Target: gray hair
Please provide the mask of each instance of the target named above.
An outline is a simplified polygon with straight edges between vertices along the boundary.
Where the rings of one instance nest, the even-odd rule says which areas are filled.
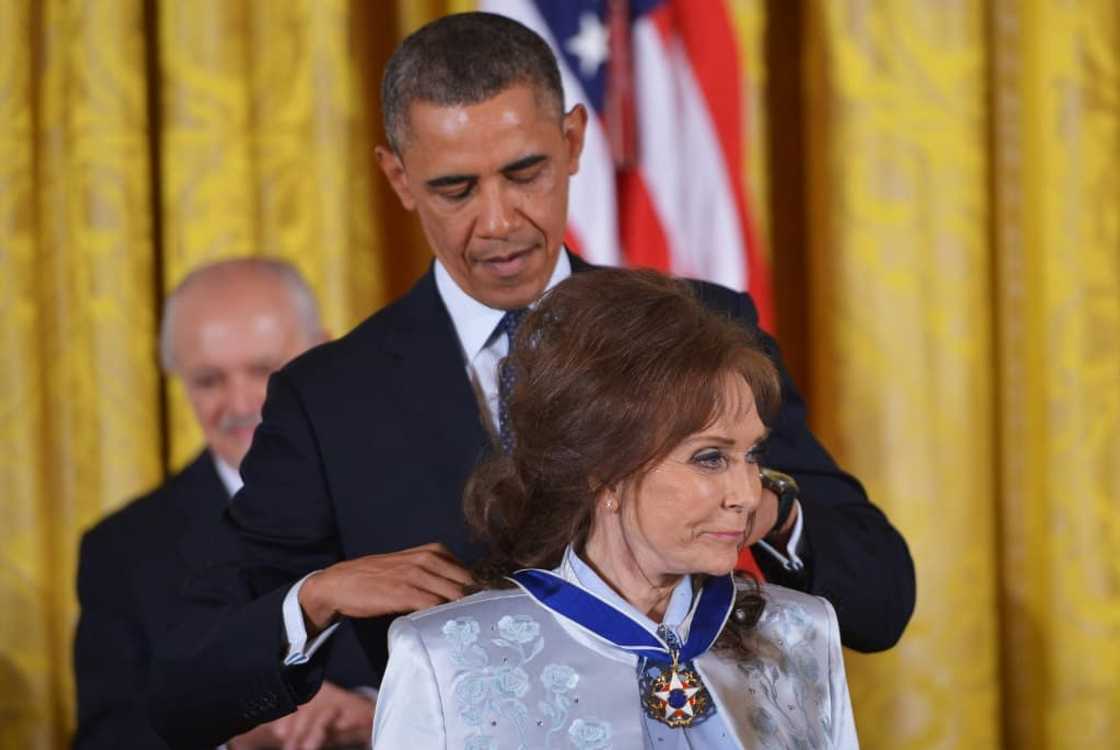
[[[174,320],[179,301],[186,290],[195,286],[214,283],[235,272],[247,272],[254,275],[273,278],[283,283],[289,290],[292,307],[308,341],[316,341],[323,331],[317,300],[313,292],[305,279],[295,266],[284,260],[262,257],[244,257],[212,262],[196,268],[183,278],[164,300],[159,333],[159,351],[161,365],[165,372],[172,372],[174,368],[173,336]]]
[[[516,84],[528,84],[556,107],[558,117],[563,114],[564,100],[560,74],[556,59],[545,40],[522,24],[504,16],[481,11],[445,16],[426,25],[404,39],[387,63],[381,86],[381,101],[385,134],[391,148],[399,155],[407,133],[408,108],[415,101],[429,102],[439,106],[473,105],[487,100]]]

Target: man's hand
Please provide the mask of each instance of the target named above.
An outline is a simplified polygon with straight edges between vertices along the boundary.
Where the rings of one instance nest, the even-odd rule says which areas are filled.
[[[354,746],[364,746],[369,743],[372,729],[374,702],[366,696],[340,688],[329,682],[324,682],[318,693],[294,713],[272,722],[274,735],[282,742],[283,750],[318,750],[325,747]]]
[[[309,637],[314,637],[340,616],[363,618],[415,611],[462,598],[464,586],[472,582],[471,576],[442,544],[433,543],[395,553],[368,556],[338,563],[308,578],[300,589],[299,602],[307,624]]]
[[[294,713],[258,727],[231,740],[228,744],[231,750],[263,750],[267,748],[282,748],[286,750],[320,750],[324,748],[365,746],[369,741],[372,731],[374,700],[355,692],[345,690],[329,682],[324,682],[318,693]]]

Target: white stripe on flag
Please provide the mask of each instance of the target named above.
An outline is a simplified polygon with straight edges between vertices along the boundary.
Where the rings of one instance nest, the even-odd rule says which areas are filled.
[[[674,274],[706,279],[741,291],[746,288],[743,232],[739,222],[734,195],[715,129],[683,46],[676,38],[667,44],[652,21],[644,17],[634,25],[632,37],[641,174],[667,236]]]
[[[571,180],[569,195],[569,223],[581,241],[583,256],[589,262],[606,265],[620,265],[622,261],[618,237],[618,221],[613,162],[602,123],[588,102],[582,87],[563,63],[557,41],[533,4],[524,0],[484,0],[480,5],[480,9],[513,18],[540,34],[551,46],[558,59],[566,103],[569,108],[576,103],[583,104],[588,110],[589,118],[579,173]]]

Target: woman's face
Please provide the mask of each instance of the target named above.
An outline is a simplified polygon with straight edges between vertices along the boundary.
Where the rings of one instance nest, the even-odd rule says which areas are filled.
[[[724,413],[709,427],[686,438],[646,474],[623,488],[615,512],[624,544],[615,548],[615,554],[629,554],[648,579],[697,573],[723,575],[734,569],[740,547],[756,542],[766,531],[753,526],[762,491],[758,463],[760,445],[766,434],[750,388],[740,377],[727,378]],[[600,502],[596,523],[612,521]]]

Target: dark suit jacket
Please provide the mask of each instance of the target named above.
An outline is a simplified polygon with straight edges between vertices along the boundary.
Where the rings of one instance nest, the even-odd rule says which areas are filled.
[[[147,718],[143,697],[150,678],[153,649],[173,628],[192,617],[195,605],[186,587],[189,583],[188,571],[205,569],[210,561],[228,558],[238,541],[222,518],[229,497],[208,452],[203,452],[188,466],[150,494],[136,500],[101,521],[82,537],[77,586],[81,610],[74,646],[74,659],[78,697],[79,723],[75,748],[167,749],[168,745],[156,734]],[[331,654],[326,677],[347,687],[375,684],[378,678],[369,670],[367,661],[349,628]]]
[[[312,672],[281,671],[275,655],[285,647],[279,627],[281,599],[293,579],[343,559],[400,550],[439,539],[464,561],[476,559],[480,552],[468,539],[460,502],[465,479],[490,444],[467,374],[455,330],[429,271],[407,295],[366,320],[343,338],[308,352],[271,377],[261,425],[242,469],[247,484],[231,505],[230,517],[242,540],[241,560],[256,601],[239,609],[223,609],[230,622],[206,648],[167,653],[165,679],[151,708],[158,727],[171,734],[198,728],[200,740],[276,715],[292,709],[286,696],[314,689]],[[836,608],[844,641],[851,647],[868,651],[887,648],[897,641],[914,606],[914,570],[905,542],[868,499],[857,481],[840,470],[808,430],[803,403],[782,365],[775,342],[763,334],[763,342],[782,370],[783,401],[768,444],[766,464],[794,475],[801,485],[807,572],[793,580],[761,553],[756,555],[770,579],[827,597]],[[757,314],[749,297],[711,284],[695,284],[705,304],[757,330]],[[384,666],[388,618],[356,622],[361,641],[376,668]],[[206,688],[209,672],[236,656],[241,660],[240,682],[221,692]],[[245,651],[245,638],[259,641],[254,658]],[[573,271],[582,272],[591,267],[573,256]],[[258,705],[234,709],[248,696]]]

